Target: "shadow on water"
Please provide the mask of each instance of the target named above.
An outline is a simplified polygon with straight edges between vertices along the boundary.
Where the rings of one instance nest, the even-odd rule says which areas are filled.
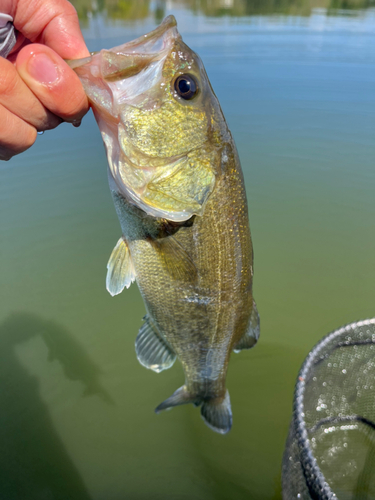
[[[8,500],[26,499],[31,500],[75,500],[88,500],[90,497],[80,476],[66,451],[60,438],[55,430],[47,408],[40,396],[38,381],[26,371],[17,359],[16,346],[40,335],[48,347],[50,360],[57,359],[61,364],[67,377],[71,380],[79,380],[85,385],[85,394],[96,394],[109,403],[113,402],[98,381],[99,370],[65,329],[53,322],[43,320],[31,314],[17,313],[8,317],[0,326],[0,441],[1,445],[0,466],[0,498]]]

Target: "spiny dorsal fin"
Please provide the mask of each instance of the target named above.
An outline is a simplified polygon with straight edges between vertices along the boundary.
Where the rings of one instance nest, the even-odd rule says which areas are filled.
[[[257,307],[255,301],[253,301],[253,305],[249,326],[247,330],[243,336],[239,341],[234,347],[234,352],[237,353],[244,349],[250,349],[256,344],[258,339],[260,335],[260,321],[258,312]]]
[[[174,353],[164,340],[156,331],[147,314],[144,318],[144,323],[141,327],[137,336],[135,344],[137,357],[140,363],[144,366],[158,373],[171,367],[176,359],[176,355]]]
[[[106,288],[111,295],[114,296],[122,292],[124,287],[129,288],[131,284],[135,279],[135,272],[131,260],[129,249],[125,240],[122,236],[118,241],[112,252],[109,260],[107,266]]]
[[[193,282],[197,277],[197,269],[194,263],[186,251],[178,241],[173,236],[170,236],[156,240],[153,240],[154,247],[159,253],[165,265],[167,270],[174,279],[184,280],[187,279]]]

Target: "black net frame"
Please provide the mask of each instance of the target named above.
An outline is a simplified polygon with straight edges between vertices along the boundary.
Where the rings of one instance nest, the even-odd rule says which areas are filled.
[[[363,414],[355,411],[346,413],[333,407],[329,408],[327,416],[318,417],[311,404],[307,405],[305,400],[307,393],[311,399],[312,387],[317,384],[315,375],[323,365],[330,366],[327,361],[334,356],[336,362],[341,356],[349,360],[348,354],[366,348],[366,358],[362,363],[371,361],[375,359],[375,318],[348,324],[328,334],[310,351],[301,368],[296,382],[293,405],[293,416],[283,460],[282,480],[284,500],[299,499],[328,500],[340,498],[333,489],[329,479],[323,473],[314,451],[311,440],[322,428],[336,429],[335,425],[342,429],[360,427],[366,433],[370,433],[373,441],[370,455],[371,461],[375,463],[375,390],[369,393],[374,401],[373,405],[362,405],[365,410]],[[353,495],[344,498],[353,498],[366,499],[375,497],[352,493]],[[348,407],[356,408],[356,397],[352,393]],[[368,479],[360,477],[362,491],[366,489],[363,485]],[[337,372],[341,368],[339,360],[334,365]],[[374,371],[370,370],[370,374],[365,376],[374,378]],[[360,367],[357,371],[361,374],[364,369]],[[375,477],[369,480],[375,484]],[[343,387],[348,393],[348,388]]]

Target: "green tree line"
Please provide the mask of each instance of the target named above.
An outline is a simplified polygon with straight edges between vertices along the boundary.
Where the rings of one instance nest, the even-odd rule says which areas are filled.
[[[345,10],[352,11],[362,10],[375,6],[375,0],[174,0],[173,4],[182,5],[194,12],[216,17],[225,15],[236,16],[267,15],[278,14],[287,15],[310,16],[313,9],[318,8],[325,8],[328,13],[333,15],[339,11]],[[144,19],[150,15],[150,0],[70,0],[76,9],[81,20],[86,21],[91,17],[99,13],[104,13],[110,19],[118,19],[131,21]],[[165,0],[159,0],[153,13],[158,22],[165,16]]]

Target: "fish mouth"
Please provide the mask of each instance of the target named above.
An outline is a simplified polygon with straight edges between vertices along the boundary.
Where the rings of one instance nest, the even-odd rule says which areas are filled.
[[[150,32],[136,39],[119,46],[112,48],[111,52],[121,53],[128,52],[132,50],[136,50],[136,52],[149,52],[157,53],[164,49],[167,43],[169,38],[180,38],[177,29],[177,21],[173,15],[169,15],[164,19],[160,25]]]
[[[71,68],[75,70],[80,78],[84,76],[87,69],[97,66],[101,76],[107,81],[111,82],[130,77],[135,75],[144,69],[147,65],[164,57],[166,52],[174,41],[182,38],[177,30],[177,21],[173,15],[168,15],[160,25],[151,32],[126,43],[108,50],[104,49],[98,52],[94,52],[88,57],[81,59],[66,61]]]
[[[82,59],[67,61],[70,67],[75,70],[82,84],[89,101],[93,108],[106,115],[108,119],[117,120],[119,110],[117,103],[131,99],[143,91],[135,81],[140,73],[147,75],[145,81],[155,81],[159,78],[163,63],[177,40],[182,40],[178,32],[176,19],[170,14],[156,29],[145,35],[109,50],[104,49],[86,58]],[[113,96],[114,92],[121,95]]]

